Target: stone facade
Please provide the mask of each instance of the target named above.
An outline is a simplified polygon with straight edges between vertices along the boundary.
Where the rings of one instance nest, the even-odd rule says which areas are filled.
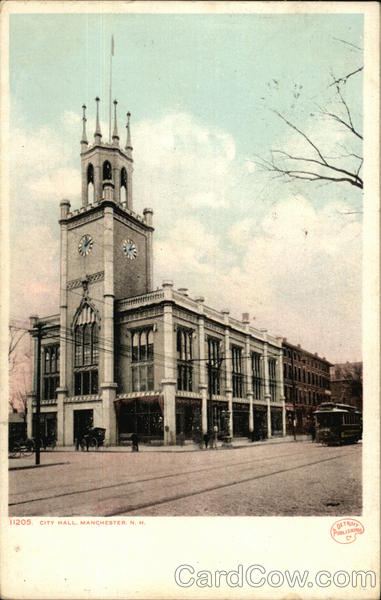
[[[134,433],[150,443],[176,444],[190,438],[198,442],[217,425],[220,436],[228,443],[232,437],[268,438],[274,435],[286,435],[286,418],[283,385],[282,340],[250,326],[248,315],[244,315],[242,321],[231,318],[228,311],[219,312],[206,306],[202,298],[191,299],[185,289],[175,289],[172,282],[166,280],[160,289],[153,290],[152,209],[145,209],[142,217],[133,211],[132,186],[133,163],[128,114],[126,147],[120,148],[115,114],[112,142],[103,143],[99,123],[97,98],[97,119],[93,145],[87,142],[85,106],[83,113],[83,133],[81,143],[82,207],[71,212],[68,199],[60,203],[60,313],[47,318],[32,317],[30,331],[34,341],[34,366],[33,389],[29,397],[28,434],[33,435],[32,407],[36,405],[38,363],[40,359],[41,431],[45,437],[56,435],[58,445],[73,445],[90,426],[104,427],[106,431],[105,444],[112,445],[122,443]],[[38,358],[39,339],[42,353]]]

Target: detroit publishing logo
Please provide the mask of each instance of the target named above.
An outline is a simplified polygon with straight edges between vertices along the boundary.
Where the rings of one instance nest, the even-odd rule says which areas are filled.
[[[335,541],[341,544],[348,544],[352,543],[357,540],[357,535],[360,535],[364,533],[364,527],[361,522],[355,519],[344,518],[337,521],[332,525],[330,530],[331,536]]]

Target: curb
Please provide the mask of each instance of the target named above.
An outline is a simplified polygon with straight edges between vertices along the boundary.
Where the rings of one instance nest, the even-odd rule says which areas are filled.
[[[9,467],[8,470],[9,471],[23,470],[27,469],[42,468],[53,466],[68,464],[70,464],[70,461],[64,461],[60,462],[46,464],[34,465],[17,466],[15,467]]]

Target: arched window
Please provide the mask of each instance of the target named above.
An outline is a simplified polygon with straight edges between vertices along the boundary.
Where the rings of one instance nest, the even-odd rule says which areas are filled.
[[[151,328],[148,333],[147,340],[147,360],[153,360],[153,331]]]
[[[91,163],[88,165],[87,172],[87,182],[88,200],[92,203],[94,200],[94,169],[92,164]]]
[[[142,361],[146,360],[147,354],[147,334],[145,330],[144,329],[141,333],[140,340],[140,360]]]
[[[87,169],[87,183],[94,183],[94,169],[92,164],[90,162]]]
[[[98,370],[97,366],[99,357],[99,351],[98,338],[99,326],[96,320],[96,316],[95,312],[90,305],[84,303],[76,318],[76,323],[74,327],[74,360],[75,364],[74,377],[74,395],[79,396],[98,393]]]
[[[136,362],[137,361],[139,360],[139,338],[138,333],[135,332],[133,335],[132,340],[132,361]]]
[[[112,178],[112,170],[111,165],[109,161],[105,161],[103,164],[103,180],[111,180]]]
[[[50,373],[50,349],[46,349],[45,352],[45,373]]]
[[[56,368],[56,353],[54,348],[52,348],[51,353],[51,372],[54,373],[55,373],[57,369]]]
[[[128,181],[127,176],[127,172],[124,166],[121,170],[120,177],[120,201],[124,203],[128,202],[127,201],[127,183]]]

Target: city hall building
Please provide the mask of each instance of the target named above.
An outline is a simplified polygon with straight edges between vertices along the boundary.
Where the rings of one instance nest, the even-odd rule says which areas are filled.
[[[133,158],[128,114],[126,146],[121,147],[116,122],[116,100],[114,104],[114,130],[110,143],[103,142],[99,122],[99,101],[97,97],[96,127],[92,144],[87,141],[85,105],[83,109],[83,130],[81,144],[82,207],[72,211],[68,199],[60,202],[60,304],[58,314],[43,318],[31,317],[30,332],[34,341],[33,387],[28,404],[28,436],[32,436],[37,394],[41,397],[40,429],[43,436],[56,436],[58,445],[73,445],[89,427],[105,427],[105,444],[120,445],[135,432],[143,442],[176,444],[188,439],[201,440],[203,435],[217,425],[221,436],[260,439],[286,434],[286,421],[283,379],[282,339],[270,336],[267,331],[252,328],[247,314],[240,320],[232,318],[227,310],[220,312],[206,306],[202,297],[191,298],[184,288],[176,289],[171,281],[164,281],[160,288],[153,289],[153,211],[147,207],[140,216],[133,209]]]

